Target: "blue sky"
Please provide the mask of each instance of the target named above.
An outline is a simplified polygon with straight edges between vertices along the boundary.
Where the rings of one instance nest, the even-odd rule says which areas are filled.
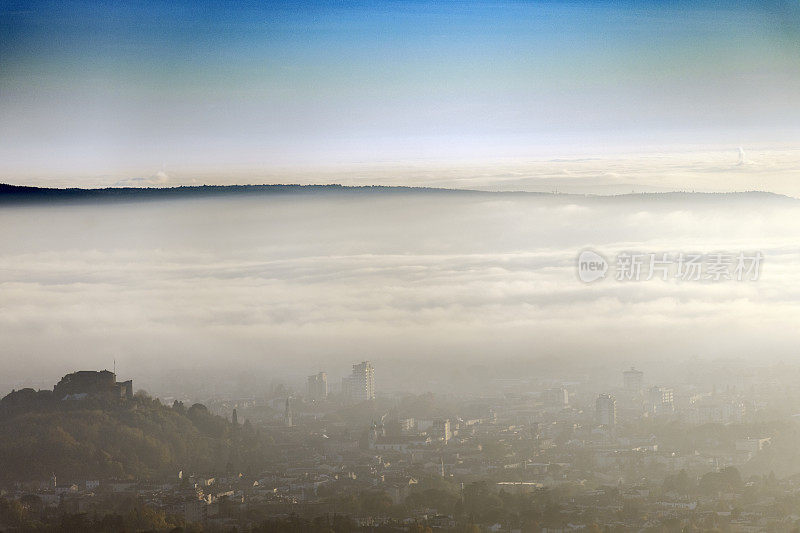
[[[536,155],[622,146],[719,143],[764,143],[795,139],[800,118],[800,4],[793,2],[330,2],[261,3],[198,2],[6,2],[0,4],[0,167],[5,179],[65,174],[79,184],[82,177],[147,175],[166,167],[193,171],[373,161]]]

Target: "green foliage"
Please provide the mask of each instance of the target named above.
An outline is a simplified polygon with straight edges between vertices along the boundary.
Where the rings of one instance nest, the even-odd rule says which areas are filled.
[[[27,526],[28,522],[27,512],[23,506],[19,501],[7,500],[3,498],[0,498],[0,527],[4,526],[8,526],[12,528],[23,528]]]
[[[187,410],[180,404],[167,407],[143,394],[137,394],[132,400],[112,402],[89,399],[81,401],[42,401],[26,404],[15,403],[10,406],[4,401],[0,410],[0,483],[25,479],[46,481],[54,471],[62,479],[122,478],[137,479],[165,479],[173,477],[179,471],[220,472],[235,459],[235,467],[243,470],[261,461],[269,452],[269,448],[252,428],[235,428],[225,419],[212,414],[202,405],[196,404]]]
[[[330,503],[335,504],[335,509],[349,515],[367,514],[376,515],[391,515],[394,509],[392,499],[387,493],[380,491],[364,491],[357,494],[352,494],[337,495],[334,491],[328,499]]]
[[[361,493],[361,508],[367,513],[373,515],[384,515],[392,508],[392,500],[390,496],[384,492],[370,492]]]
[[[406,499],[406,505],[412,508],[432,508],[437,510],[442,514],[449,514],[454,510],[459,497],[451,492],[439,489],[431,488],[412,492]]]
[[[265,521],[252,529],[252,533],[349,533],[358,530],[357,526],[353,520],[348,517],[339,515],[335,515],[331,517],[318,517],[311,521],[294,515],[286,518],[276,518]]]
[[[674,475],[670,475],[666,477],[662,486],[663,490],[668,492],[671,491],[684,495],[691,493],[694,487],[694,483],[685,470],[682,470]]]
[[[34,521],[33,517],[37,512],[26,508],[21,502],[0,498],[0,531],[6,527],[27,531],[78,532],[95,533],[117,531],[169,531],[181,525],[171,520],[162,512],[137,503],[131,506],[127,512],[111,512],[107,514],[90,516],[86,513],[68,514],[63,514],[53,523],[45,525]]]
[[[719,492],[725,491],[730,492],[735,492],[741,490],[743,483],[739,471],[734,467],[722,468],[719,472],[710,472],[702,476],[698,485],[698,489],[701,494],[712,496]]]
[[[464,486],[464,506],[470,516],[478,522],[485,523],[496,521],[502,516],[502,511],[504,503],[501,497],[490,492],[487,482],[481,481]]]

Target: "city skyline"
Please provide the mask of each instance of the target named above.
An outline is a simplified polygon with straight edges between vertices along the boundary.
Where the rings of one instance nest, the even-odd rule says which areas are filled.
[[[340,532],[368,531],[377,526],[393,531],[531,530],[537,532],[556,528],[621,530],[657,527],[720,528],[790,532],[796,527],[796,453],[797,365],[754,366],[734,372],[724,363],[704,367],[698,361],[680,378],[666,379],[667,387],[653,386],[651,369],[615,368],[613,383],[600,383],[595,375],[578,375],[562,367],[560,378],[535,371],[495,383],[492,393],[467,389],[458,394],[393,392],[359,400],[340,392],[321,400],[274,383],[254,395],[214,394],[200,402],[188,396],[154,398],[142,389],[131,395],[132,381],[118,382],[112,372],[83,370],[66,374],[52,389],[20,389],[0,398],[0,424],[16,424],[14,432],[0,431],[0,444],[9,463],[0,472],[0,527],[23,525],[27,530],[69,531],[73,521],[99,531],[171,529],[177,526],[206,530],[234,527],[248,531],[281,531],[290,526],[315,533],[332,521]],[[134,495],[136,513],[121,514],[116,505]],[[762,505],[763,498],[782,498],[782,506]],[[371,366],[364,362],[353,364],[354,377]],[[71,448],[70,454],[50,453],[58,446]],[[558,513],[547,510],[556,501]]]

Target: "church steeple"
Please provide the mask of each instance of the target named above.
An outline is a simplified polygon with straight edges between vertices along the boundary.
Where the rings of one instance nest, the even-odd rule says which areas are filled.
[[[293,418],[290,403],[290,399],[288,396],[286,399],[284,417],[284,423],[286,427],[293,427]]]

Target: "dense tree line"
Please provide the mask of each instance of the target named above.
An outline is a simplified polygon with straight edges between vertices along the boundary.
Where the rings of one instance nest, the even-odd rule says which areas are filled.
[[[0,402],[0,483],[24,480],[47,480],[54,472],[61,480],[107,479],[126,479],[153,480],[173,478],[180,469],[189,472],[222,473],[229,471],[247,471],[264,461],[271,453],[270,441],[249,425],[235,426],[225,419],[212,414],[200,403],[188,408],[177,402],[170,408],[140,392],[131,400],[114,400],[94,398],[72,401],[58,401],[47,395],[14,393]]]
[[[45,519],[40,509],[22,500],[10,500],[0,497],[0,530],[43,532],[94,533],[137,531],[192,531],[184,527],[183,519],[168,516],[163,512],[151,508],[132,500],[120,500],[115,508],[104,514],[72,513],[61,512]]]

